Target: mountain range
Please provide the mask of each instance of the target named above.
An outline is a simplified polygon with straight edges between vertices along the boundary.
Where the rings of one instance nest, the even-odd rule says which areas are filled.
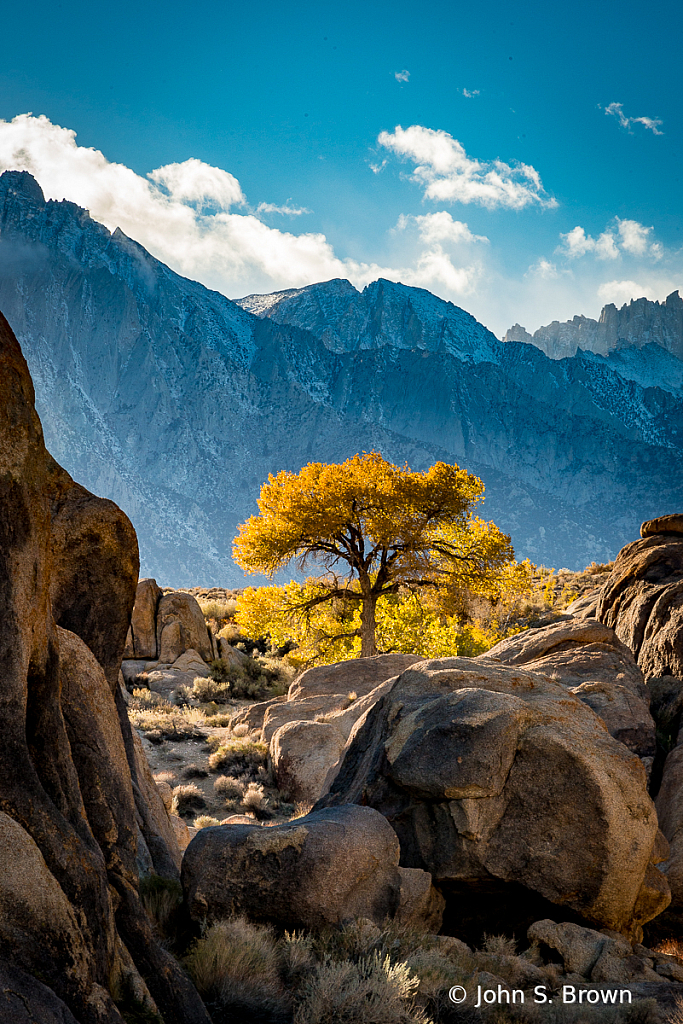
[[[243,585],[244,577],[229,556],[236,525],[255,511],[259,487],[271,471],[296,470],[308,461],[340,461],[360,451],[378,450],[391,461],[423,470],[438,459],[458,463],[484,479],[487,497],[480,513],[511,533],[517,555],[548,565],[575,567],[611,558],[636,533],[642,520],[683,508],[683,360],[654,338],[553,359],[528,339],[500,341],[465,311],[423,290],[379,279],[361,292],[342,279],[235,302],[173,272],[118,229],[112,233],[71,202],[46,201],[38,183],[26,171],[0,175],[0,306],[19,339],[34,380],[37,404],[49,450],[76,479],[98,494],[112,498],[132,517],[141,546],[142,572],[172,586],[204,584]]]
[[[530,343],[540,348],[550,357],[556,359],[574,356],[580,348],[606,356],[614,351],[655,345],[660,349],[659,358],[665,360],[664,351],[680,362],[683,358],[683,302],[677,289],[661,303],[643,298],[632,300],[618,309],[613,303],[603,307],[599,320],[579,315],[563,323],[556,321],[541,327],[531,335],[517,323],[508,330],[503,340]],[[676,375],[677,371],[673,360],[668,360],[668,368]]]

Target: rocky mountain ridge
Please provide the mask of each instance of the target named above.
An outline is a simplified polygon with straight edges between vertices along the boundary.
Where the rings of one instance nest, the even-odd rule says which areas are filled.
[[[655,365],[649,383],[632,378],[618,363],[582,351],[571,359],[551,360],[534,345],[500,341],[464,311],[422,290],[379,280],[359,294],[348,282],[335,281],[236,303],[172,272],[119,230],[111,233],[70,202],[45,202],[38,183],[26,172],[7,172],[0,177],[0,305],[18,337],[32,373],[47,445],[69,472],[122,506],[138,529],[143,572],[175,587],[197,582],[241,585],[244,578],[229,556],[236,525],[255,510],[259,487],[270,472],[298,469],[311,460],[335,462],[373,447],[392,461],[423,470],[439,459],[458,462],[484,479],[488,496],[482,513],[512,534],[518,556],[549,564],[577,567],[611,558],[645,518],[680,506],[683,495],[683,398],[677,388],[659,386]]]
[[[519,323],[510,328],[503,338],[504,342],[521,342],[535,345],[553,359],[573,357],[579,349],[606,356],[616,350],[627,348],[641,349],[655,345],[679,360],[683,360],[683,300],[676,289],[662,303],[644,298],[633,299],[619,309],[612,302],[603,308],[598,321],[581,315],[565,322],[554,321],[549,325],[540,327],[532,336]]]

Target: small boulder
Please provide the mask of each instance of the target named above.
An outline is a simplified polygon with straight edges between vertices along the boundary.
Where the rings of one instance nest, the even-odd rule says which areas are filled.
[[[198,652],[193,649],[188,649],[171,664],[171,671],[175,672],[190,673],[195,677],[199,676],[203,678],[208,678],[209,674],[209,669],[206,663]]]
[[[172,664],[183,654],[191,649],[199,653],[205,662],[213,661],[214,653],[205,619],[198,602],[191,594],[178,591],[165,594],[159,601],[156,620],[158,656],[160,661]]]
[[[270,741],[270,753],[274,775],[279,790],[287,792],[292,800],[313,803],[320,797],[327,776],[331,767],[336,764],[345,745],[345,737],[332,723],[309,721],[290,721],[276,730]]]
[[[235,729],[237,726],[246,725],[249,731],[262,730],[264,721],[265,714],[270,707],[276,704],[283,704],[286,700],[286,696],[279,696],[247,706],[232,716],[230,723],[231,729]]]
[[[287,929],[316,929],[361,916],[381,925],[387,916],[393,917],[400,904],[399,844],[394,831],[383,816],[369,807],[348,806],[317,811],[288,823],[267,828],[256,825],[223,825],[200,830],[184,853],[181,882],[192,919],[211,922],[242,912],[254,921],[269,921]]]
[[[276,731],[288,722],[301,721],[313,721],[319,716],[331,714],[332,712],[345,709],[349,704],[348,698],[342,693],[335,694],[324,694],[280,702],[272,702],[265,712],[263,723],[262,736],[263,742],[269,743]]]

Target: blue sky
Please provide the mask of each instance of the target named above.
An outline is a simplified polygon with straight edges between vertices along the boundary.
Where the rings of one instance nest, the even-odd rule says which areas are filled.
[[[77,201],[111,229],[117,225],[179,271],[235,297],[345,275],[360,287],[381,274],[429,289],[465,307],[499,335],[516,320],[528,328],[581,313],[596,316],[604,302],[646,295],[660,299],[683,282],[683,219],[680,200],[683,158],[679,51],[683,14],[679,3],[504,4],[422,3],[225,3],[123,2],[108,6],[65,1],[60,4],[7,5],[3,12],[3,62],[0,79],[0,166],[32,169],[50,197]]]

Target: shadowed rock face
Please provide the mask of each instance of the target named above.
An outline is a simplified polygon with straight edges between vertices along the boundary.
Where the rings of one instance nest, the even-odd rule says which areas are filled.
[[[446,925],[454,934],[473,939],[496,928],[520,933],[541,910],[554,903],[566,921],[569,917],[637,936],[643,923],[658,914],[669,902],[667,882],[654,866],[657,817],[647,791],[643,762],[610,736],[597,715],[559,681],[484,658],[473,660],[457,658],[423,662],[403,672],[389,692],[358,723],[331,791],[313,808],[351,803],[372,806],[386,816],[400,839],[402,866],[427,869],[447,899]]]
[[[170,956],[157,945],[139,898],[136,864],[139,817],[162,873],[177,872],[178,852],[150,824],[151,810],[131,776],[144,771],[134,760],[134,743],[126,718],[116,710],[117,677],[137,582],[138,560],[136,536],[126,516],[111,502],[94,497],[70,478],[46,452],[27,365],[7,323],[0,313],[0,727],[3,740],[0,749],[0,973],[18,970],[15,1001],[30,1009],[25,1019],[76,1021],[81,1024],[122,1021],[111,994],[134,990],[151,1010],[156,1004],[167,1024],[191,1024],[209,1021],[199,999]],[[22,1019],[6,994],[7,1013]]]

